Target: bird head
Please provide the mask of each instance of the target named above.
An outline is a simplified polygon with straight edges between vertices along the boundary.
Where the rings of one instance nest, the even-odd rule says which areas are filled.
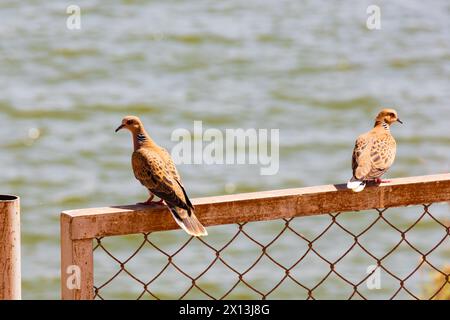
[[[114,131],[117,132],[122,129],[127,129],[133,133],[135,133],[139,132],[142,128],[142,123],[138,117],[134,116],[127,116],[123,118],[122,121],[121,125]]]
[[[376,119],[376,123],[386,123],[390,125],[395,122],[403,123],[398,117],[396,110],[392,109],[384,109],[377,115]]]

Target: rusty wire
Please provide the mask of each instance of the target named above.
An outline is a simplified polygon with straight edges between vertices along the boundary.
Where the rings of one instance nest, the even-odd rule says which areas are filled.
[[[249,223],[237,223],[238,229],[225,244],[220,247],[215,247],[208,242],[208,238],[197,238],[191,237],[181,245],[174,253],[170,254],[163,250],[150,239],[150,233],[144,233],[142,241],[129,257],[123,260],[118,259],[102,242],[102,238],[95,238],[94,251],[102,251],[118,265],[118,270],[111,275],[105,282],[94,286],[95,299],[104,299],[101,291],[112,282],[121,274],[125,274],[141,285],[143,290],[136,298],[141,299],[146,293],[155,299],[160,299],[157,293],[152,291],[152,284],[171,266],[177,270],[191,285],[179,296],[170,298],[184,299],[193,288],[198,290],[208,299],[226,299],[239,284],[243,284],[255,293],[262,299],[267,299],[288,278],[307,294],[307,299],[315,299],[314,293],[329,277],[333,275],[352,288],[351,294],[344,298],[351,299],[355,298],[368,299],[360,289],[373,274],[375,270],[367,274],[357,282],[352,281],[336,270],[336,266],[355,248],[359,248],[372,259],[376,262],[377,266],[396,280],[398,287],[389,299],[399,298],[399,293],[403,291],[411,299],[432,299],[442,294],[444,290],[450,290],[449,272],[450,268],[441,268],[430,262],[429,255],[439,247],[445,245],[445,241],[450,239],[450,226],[434,217],[430,211],[431,204],[423,204],[423,213],[404,230],[400,229],[384,216],[388,209],[375,209],[378,216],[359,233],[354,233],[343,225],[338,218],[343,213],[329,214],[331,221],[316,237],[310,239],[291,227],[291,222],[295,219],[305,219],[303,218],[285,218],[282,230],[274,235],[273,239],[266,244],[259,242],[247,232],[245,227]],[[140,251],[147,243],[167,259],[165,265],[150,279],[146,281],[139,278],[127,269],[127,265]],[[392,230],[400,235],[398,243],[382,256],[376,256],[359,241],[363,235],[380,222],[386,223]],[[194,276],[174,262],[174,258],[184,250],[188,250],[189,245],[195,239],[200,242],[210,250],[214,258],[202,272]],[[260,253],[253,263],[243,271],[239,271],[223,258],[222,254],[240,235],[246,237],[259,249]],[[286,266],[277,261],[267,250],[286,232],[291,232],[301,241],[305,242],[308,248],[292,265]],[[443,237],[426,252],[420,251],[408,238],[407,233],[421,222],[425,217],[429,217],[446,231]],[[332,261],[326,258],[314,245],[329,231],[332,226],[336,226],[344,233],[353,238],[353,243],[337,259]],[[246,280],[246,276],[264,257],[268,258],[275,266],[283,271],[284,275],[270,290],[263,292]],[[204,275],[218,262],[222,263],[230,272],[236,276],[236,280],[224,294],[216,296],[198,284],[199,280]],[[313,286],[307,285],[292,275],[291,271],[301,263],[309,255],[314,255],[329,266],[329,270],[323,278]],[[384,263],[401,245],[406,245],[421,257],[420,262],[414,267],[410,273],[402,277],[392,271]],[[408,287],[408,280],[425,265],[441,277],[442,281],[427,297],[416,293]]]

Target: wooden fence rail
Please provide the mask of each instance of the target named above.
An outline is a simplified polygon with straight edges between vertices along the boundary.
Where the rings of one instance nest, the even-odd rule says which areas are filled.
[[[193,199],[193,203],[199,220],[206,226],[258,221],[342,212],[434,203],[437,202],[450,201],[450,173],[444,174],[394,179],[389,183],[378,186],[368,186],[363,192],[355,193],[347,189],[345,185],[330,185],[230,195]],[[99,237],[133,234],[178,229],[178,225],[173,221],[167,208],[135,205],[63,211],[61,215],[61,286],[63,299],[93,299],[93,239]],[[74,279],[73,266],[78,269],[81,277],[80,286],[66,285]]]

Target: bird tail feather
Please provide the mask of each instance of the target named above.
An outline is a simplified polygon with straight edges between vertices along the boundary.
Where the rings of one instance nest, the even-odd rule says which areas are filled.
[[[352,177],[347,183],[347,188],[350,189],[355,192],[359,192],[363,190],[365,188],[366,184],[366,182],[361,180],[357,180],[356,178]]]
[[[206,236],[208,235],[207,231],[203,225],[200,222],[192,211],[190,215],[186,215],[185,217],[181,217],[176,206],[170,206],[169,208],[172,215],[174,219],[177,223],[184,231],[193,236]]]

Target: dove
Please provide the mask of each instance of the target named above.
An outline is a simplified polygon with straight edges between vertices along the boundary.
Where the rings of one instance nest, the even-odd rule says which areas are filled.
[[[130,131],[132,135],[134,150],[132,154],[132,167],[136,178],[143,186],[147,188],[150,196],[146,202],[139,204],[150,205],[161,205],[165,202],[178,225],[189,234],[195,236],[207,236],[207,231],[195,215],[193,206],[188,196],[182,183],[181,178],[170,155],[166,150],[155,143],[146,131],[140,119],[135,116],[126,116],[122,121],[121,125],[114,131],[117,132],[122,129],[126,129]],[[155,195],[161,200],[159,201],[152,201]]]
[[[395,160],[396,152],[396,142],[390,131],[390,126],[395,122],[403,123],[398,117],[397,112],[393,109],[383,109],[377,116],[375,120],[375,124],[373,129],[366,133],[361,135],[357,138],[353,152],[352,163],[353,176],[347,184],[347,188],[351,189],[355,192],[359,192],[363,190],[367,181],[374,181],[378,184],[389,181],[385,180],[381,180],[381,176],[389,169]]]

